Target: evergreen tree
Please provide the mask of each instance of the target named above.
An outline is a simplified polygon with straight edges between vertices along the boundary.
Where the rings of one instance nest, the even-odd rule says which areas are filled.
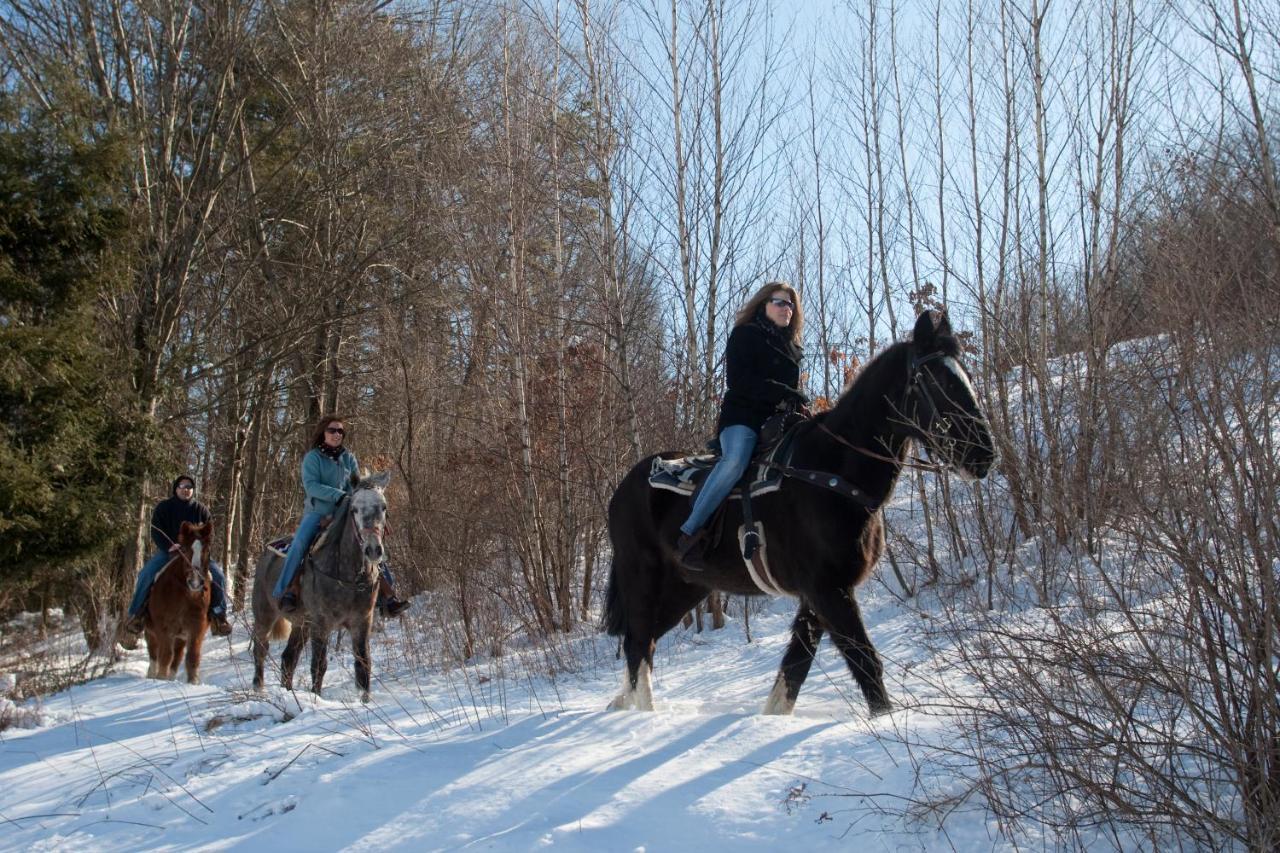
[[[21,102],[13,92],[0,93],[0,584],[12,591],[64,577],[75,562],[116,545],[125,531],[123,449],[138,438],[121,397],[128,368],[117,368],[101,337],[95,313],[99,295],[109,293],[120,276],[127,221],[118,199],[122,159],[118,145],[76,126],[68,111],[57,112]]]

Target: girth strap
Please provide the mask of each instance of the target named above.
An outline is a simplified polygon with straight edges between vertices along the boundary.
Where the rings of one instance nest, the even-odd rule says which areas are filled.
[[[784,476],[832,491],[844,497],[854,500],[873,512],[879,509],[882,502],[873,498],[837,474],[806,469],[800,469],[770,461],[766,463],[769,467],[780,471]]]

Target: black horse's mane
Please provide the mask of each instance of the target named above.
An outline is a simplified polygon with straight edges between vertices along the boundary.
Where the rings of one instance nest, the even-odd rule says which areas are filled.
[[[914,344],[909,340],[896,342],[887,347],[861,368],[830,410],[815,417],[818,422],[826,422],[829,428],[836,430],[846,426],[849,420],[882,404],[887,390],[896,381],[905,381],[908,373],[907,359]],[[958,341],[952,335],[940,335],[934,340],[935,348],[947,356],[958,357],[960,350]]]

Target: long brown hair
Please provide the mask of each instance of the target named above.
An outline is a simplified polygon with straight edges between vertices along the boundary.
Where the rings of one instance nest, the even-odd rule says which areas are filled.
[[[324,446],[325,432],[329,425],[335,422],[346,423],[344,418],[336,414],[326,414],[320,418],[311,436],[307,449]],[[344,445],[347,436],[344,433]]]
[[[791,321],[787,329],[792,343],[799,344],[803,326],[803,314],[798,294],[789,283],[782,281],[771,281],[764,284],[747,302],[737,314],[734,323],[735,327],[750,322],[768,299],[780,291],[785,292],[790,298],[794,306]]]

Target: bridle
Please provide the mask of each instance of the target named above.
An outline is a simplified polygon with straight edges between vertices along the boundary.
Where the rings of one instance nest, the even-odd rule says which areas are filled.
[[[789,465],[770,461],[765,465],[781,472],[783,476],[829,490],[858,502],[871,511],[877,511],[883,502],[867,494],[854,484],[835,473],[794,468]],[[950,431],[949,417],[942,416],[935,400],[923,378],[925,374],[924,365],[947,358],[945,352],[933,351],[921,356],[912,355],[908,363],[908,377],[899,411],[905,410],[907,401],[915,394],[928,408],[931,415],[928,422],[932,426],[940,421],[944,431]],[[861,455],[899,467],[938,472],[946,470],[948,466],[916,457],[909,459],[901,459],[856,445],[832,430],[825,423],[817,422],[817,426],[829,437],[841,445]],[[902,422],[908,427],[910,436],[929,446],[932,439],[938,438],[909,419]]]
[[[914,395],[924,412],[924,417],[906,420],[906,425],[912,436],[931,448],[936,448],[936,443],[941,442],[945,445],[945,455],[949,457],[953,455],[955,439],[949,436],[952,426],[951,417],[941,414],[941,410],[929,388],[929,382],[924,380],[926,373],[924,366],[932,362],[941,361],[948,357],[944,352],[936,350],[919,357],[913,353],[908,365],[908,379],[903,398],[903,412],[907,411],[907,403]],[[942,466],[934,465],[933,470],[941,470]],[[937,380],[930,376],[935,385]]]
[[[918,357],[913,351],[907,363],[907,378],[901,404],[896,407],[899,412],[906,412],[908,400],[915,396],[926,407],[930,415],[927,422],[931,426],[938,424],[944,433],[950,430],[950,417],[940,415],[940,409],[924,378],[926,374],[925,365],[948,358],[946,353],[936,350]],[[818,426],[831,438],[848,449],[872,459],[916,470],[938,472],[945,471],[948,466],[917,457],[901,459],[856,445],[836,433],[821,422]],[[919,425],[919,419],[904,418],[901,423],[907,428],[909,436],[929,446],[931,440],[938,438],[937,434]]]
[[[352,529],[358,545],[363,549],[366,535],[375,535],[385,539],[389,532],[389,526],[384,522],[380,530],[378,526],[360,527],[356,517],[356,513],[352,511],[353,507],[349,507],[348,512],[351,522]]]
[[[309,564],[311,569],[340,585],[363,589],[371,586],[373,577],[377,570],[377,564],[363,559],[364,571],[360,572],[353,581],[325,570],[316,561],[311,560]],[[348,515],[350,519],[350,526],[358,548],[363,552],[366,535],[380,535],[385,537],[389,529],[385,522],[381,534],[377,526],[361,527],[357,519],[351,495],[346,498]]]
[[[211,571],[207,566],[198,566],[192,562],[190,557],[180,546],[178,551],[174,552],[172,556],[156,574],[153,584],[179,559],[186,564],[187,569],[195,571],[201,576],[202,580],[206,587],[212,582]]]

